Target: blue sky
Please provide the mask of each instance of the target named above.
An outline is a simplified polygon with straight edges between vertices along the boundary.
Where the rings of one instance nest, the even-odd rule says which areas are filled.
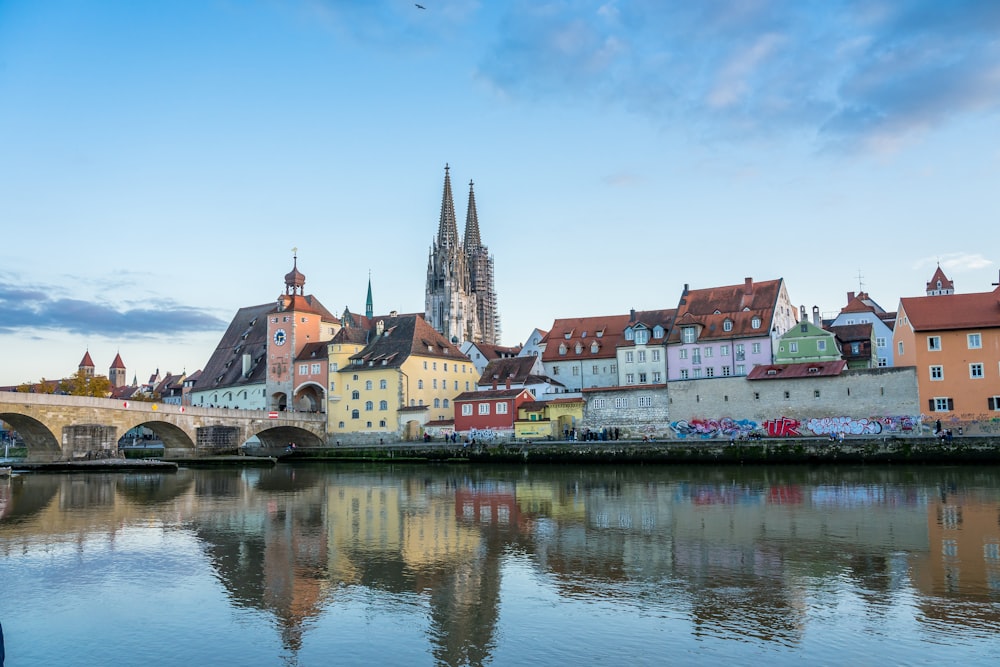
[[[362,310],[370,272],[376,311],[422,311],[428,248],[437,228],[445,163],[450,165],[461,224],[473,179],[482,237],[494,255],[504,343],[514,344],[558,318],[675,307],[681,290],[784,277],[793,303],[835,312],[859,286],[890,311],[902,296],[918,296],[939,261],[961,292],[989,291],[997,278],[1000,142],[1000,2],[766,1],[521,1],[423,0],[424,10],[401,0],[150,0],[2,0],[0,24],[0,385],[69,375],[88,349],[101,372],[120,351],[131,376],[202,368],[236,309],[276,299],[296,246],[307,289],[333,311]]]

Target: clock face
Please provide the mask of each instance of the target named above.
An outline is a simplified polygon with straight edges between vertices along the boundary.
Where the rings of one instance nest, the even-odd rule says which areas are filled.
[[[286,343],[286,334],[284,329],[279,329],[274,332],[273,339],[275,344],[280,346]]]

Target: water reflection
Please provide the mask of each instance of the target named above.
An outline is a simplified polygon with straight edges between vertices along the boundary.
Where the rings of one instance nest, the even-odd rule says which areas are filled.
[[[691,636],[799,648],[811,626],[822,624],[848,601],[861,612],[857,623],[877,626],[889,611],[915,602],[917,621],[940,640],[967,630],[986,636],[1000,629],[1000,472],[988,469],[859,469],[655,467],[513,468],[283,465],[270,469],[180,471],[175,475],[117,474],[20,476],[0,482],[0,559],[46,544],[76,543],[144,526],[166,527],[194,535],[232,607],[265,612],[272,620],[285,653],[294,656],[303,649],[309,629],[330,609],[349,604],[359,591],[374,594],[398,616],[425,619],[430,653],[438,664],[486,664],[503,641],[504,569],[527,563],[565,605],[577,601],[686,620]]]

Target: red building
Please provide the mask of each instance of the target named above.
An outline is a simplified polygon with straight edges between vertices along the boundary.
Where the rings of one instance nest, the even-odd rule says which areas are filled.
[[[462,393],[454,399],[455,423],[455,431],[460,434],[473,434],[477,439],[510,438],[514,433],[514,423],[518,415],[518,408],[524,403],[534,401],[534,396],[525,388],[506,388]]]

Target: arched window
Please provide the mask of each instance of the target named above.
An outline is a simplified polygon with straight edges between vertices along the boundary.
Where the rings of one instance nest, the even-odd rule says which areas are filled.
[[[355,409],[353,409],[351,415],[352,419],[358,419],[360,418],[360,414],[359,410]]]
[[[418,380],[418,389],[422,389],[424,388],[422,379]]]
[[[367,380],[365,385],[365,389],[368,390],[372,390],[373,386],[373,384],[371,380]]]
[[[753,317],[751,323],[752,328],[756,329],[760,327],[761,325],[761,321],[760,317]]]
[[[435,408],[439,408],[440,406],[440,400],[439,398],[435,398],[434,401],[434,406]]]
[[[558,352],[560,355],[565,355],[567,351],[567,347],[564,343],[560,343],[559,349]]]
[[[653,336],[658,339],[664,337],[665,331],[663,327],[657,324],[653,331]]]
[[[359,400],[360,398],[360,393],[358,390],[354,390],[353,392],[352,390],[352,399],[355,400]]]
[[[366,401],[365,406],[365,410],[368,411],[373,411],[374,407],[374,405],[372,401]]]
[[[385,428],[386,426],[386,421],[384,420],[380,420],[379,425],[380,428]]]
[[[447,398],[443,400],[443,406],[444,408],[448,408],[449,406],[449,398],[448,400]]]
[[[379,382],[379,388],[383,390],[387,388],[387,380],[382,378]]]
[[[724,319],[723,327],[724,331],[728,332],[733,330],[733,324],[732,320],[728,319]]]
[[[592,354],[594,354],[598,353],[599,349],[599,344],[595,341],[594,341],[591,346],[590,350]]]
[[[386,400],[382,400],[379,404],[379,409],[383,411],[387,410],[388,408],[388,404]]]
[[[582,344],[578,342],[575,347],[575,353],[579,355],[582,351]]]

